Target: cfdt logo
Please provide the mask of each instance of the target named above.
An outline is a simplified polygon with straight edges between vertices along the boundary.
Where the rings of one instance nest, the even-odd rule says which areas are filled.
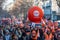
[[[37,11],[34,11],[33,15],[36,17],[39,17],[39,11],[35,10]]]

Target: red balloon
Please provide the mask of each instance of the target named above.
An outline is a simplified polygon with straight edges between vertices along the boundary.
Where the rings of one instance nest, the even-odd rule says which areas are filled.
[[[35,6],[31,8],[30,8],[28,12],[28,17],[30,21],[35,22],[40,22],[44,14],[43,13],[42,9],[36,6]]]

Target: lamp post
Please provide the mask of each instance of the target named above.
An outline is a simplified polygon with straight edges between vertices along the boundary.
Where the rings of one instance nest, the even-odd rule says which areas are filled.
[[[57,4],[60,8],[60,0],[56,0],[57,2]]]
[[[58,11],[57,20],[60,20],[59,16],[60,18],[60,0],[56,0],[57,2],[58,8],[59,6]]]

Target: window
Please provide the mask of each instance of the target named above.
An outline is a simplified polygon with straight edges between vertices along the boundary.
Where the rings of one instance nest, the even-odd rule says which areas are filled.
[[[41,0],[44,1],[49,1],[47,0]]]

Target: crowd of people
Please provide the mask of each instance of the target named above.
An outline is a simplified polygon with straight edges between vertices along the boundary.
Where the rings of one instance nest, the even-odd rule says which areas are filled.
[[[43,18],[43,21],[40,22],[40,24],[35,24],[35,26],[34,25],[32,25],[32,22],[26,20],[24,21],[24,20],[18,20],[18,21],[12,19],[11,21],[8,20],[6,21],[6,20],[0,20],[0,40],[60,40],[60,27],[58,26],[59,25],[58,22],[55,21],[55,22],[53,22],[50,19]],[[11,22],[12,21],[12,22]],[[44,22],[43,21],[44,21]]]

